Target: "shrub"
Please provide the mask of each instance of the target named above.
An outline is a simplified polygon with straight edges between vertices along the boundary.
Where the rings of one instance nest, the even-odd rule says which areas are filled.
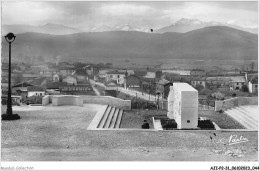
[[[198,127],[202,129],[214,129],[214,127],[213,123],[209,120],[198,120]]]
[[[247,86],[245,85],[243,85],[242,88],[242,92],[248,92],[249,90]]]
[[[162,128],[167,130],[168,129],[172,129],[177,128],[177,124],[174,119],[161,119],[161,122]]]
[[[218,92],[214,92],[216,93],[211,94],[211,96],[218,100],[224,100],[225,94]]]
[[[204,89],[204,86],[203,86],[199,84],[198,83],[195,87],[196,90],[201,91]]]
[[[131,107],[134,109],[151,109],[149,110],[153,109],[157,109],[156,103],[152,102],[144,101],[136,101],[132,100],[131,103]]]

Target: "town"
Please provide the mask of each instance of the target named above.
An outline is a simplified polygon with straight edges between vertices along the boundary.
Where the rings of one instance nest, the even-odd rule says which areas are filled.
[[[78,62],[76,63],[61,62],[59,63],[48,63],[44,65],[39,65],[31,66],[25,63],[16,63],[12,64],[12,96],[17,98],[22,102],[30,104],[41,103],[41,98],[45,95],[105,95],[117,97],[117,93],[120,89],[129,95],[150,101],[156,101],[160,99],[167,99],[169,91],[169,87],[175,82],[186,82],[199,91],[200,99],[209,100],[222,100],[238,96],[248,97],[257,96],[258,88],[258,72],[253,66],[249,69],[243,71],[238,69],[230,70],[207,71],[200,69],[192,69],[188,70],[180,69],[147,68],[114,68],[112,63],[104,63],[92,64]],[[8,81],[8,64],[2,63],[2,99],[7,95]],[[99,83],[93,85],[93,81]]]

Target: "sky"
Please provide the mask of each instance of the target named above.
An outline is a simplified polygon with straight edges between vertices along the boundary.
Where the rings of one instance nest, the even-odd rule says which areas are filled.
[[[58,2],[48,1],[40,1],[36,2],[30,1],[15,1],[11,2],[2,2],[2,24],[9,25],[17,24],[36,25],[43,25],[49,23],[60,24],[85,30],[91,28],[106,25],[112,26],[129,25],[142,28],[159,28],[173,24],[182,18],[193,19],[198,19],[202,21],[208,21],[223,22],[248,28],[254,28],[258,27],[258,6],[257,1],[246,2],[246,1],[215,2],[211,1],[199,2],[172,1],[164,2],[153,2],[137,1],[133,2],[127,1],[110,2],[112,1],[100,2],[96,1],[92,2],[82,1],[75,2],[71,1]]]

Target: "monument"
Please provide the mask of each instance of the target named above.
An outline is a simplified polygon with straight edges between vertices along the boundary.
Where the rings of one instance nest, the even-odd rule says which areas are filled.
[[[170,87],[170,92],[168,98],[168,110],[167,114],[168,118],[173,119],[175,119],[176,123],[178,124],[177,128],[180,129],[196,129],[198,124],[198,91],[188,84],[186,83],[173,83],[173,86]]]

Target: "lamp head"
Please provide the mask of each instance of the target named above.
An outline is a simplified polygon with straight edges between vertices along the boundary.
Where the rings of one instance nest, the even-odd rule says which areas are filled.
[[[7,42],[10,43],[11,43],[15,40],[16,36],[12,33],[9,33],[5,36],[4,36]]]

